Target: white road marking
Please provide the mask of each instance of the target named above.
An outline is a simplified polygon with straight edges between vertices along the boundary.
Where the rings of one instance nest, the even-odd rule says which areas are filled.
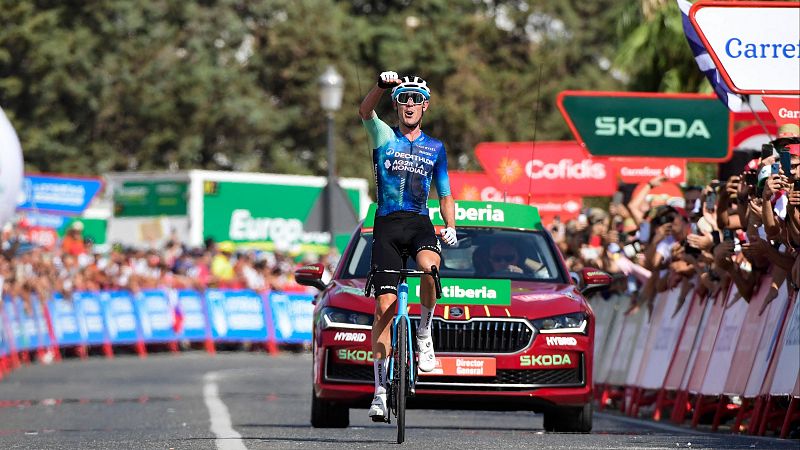
[[[210,414],[210,430],[216,437],[216,448],[220,450],[248,450],[241,439],[241,435],[233,429],[229,412],[226,406],[219,397],[217,384],[218,372],[209,372],[204,375],[203,397]]]

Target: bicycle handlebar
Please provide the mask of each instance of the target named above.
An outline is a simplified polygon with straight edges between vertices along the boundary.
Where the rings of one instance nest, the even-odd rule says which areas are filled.
[[[438,269],[434,264],[429,271],[411,269],[402,269],[398,270],[390,269],[378,269],[374,266],[368,274],[364,292],[365,296],[369,297],[372,290],[372,283],[373,275],[377,273],[398,274],[404,278],[408,276],[417,277],[421,277],[425,275],[431,276],[433,278],[436,292],[436,298],[439,299],[442,297],[442,291],[441,282]]]

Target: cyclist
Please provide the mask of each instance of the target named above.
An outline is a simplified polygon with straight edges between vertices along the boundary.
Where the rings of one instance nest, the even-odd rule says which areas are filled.
[[[414,76],[400,78],[396,72],[388,71],[380,74],[378,82],[367,94],[360,105],[359,114],[369,136],[373,150],[374,173],[376,178],[377,208],[373,234],[372,265],[380,269],[402,269],[402,253],[412,256],[420,269],[429,270],[433,265],[440,266],[441,248],[428,214],[427,203],[431,181],[435,180],[441,211],[445,226],[441,231],[442,240],[449,245],[457,245],[455,226],[455,204],[450,191],[445,148],[441,142],[423,133],[420,126],[424,113],[429,107],[430,91],[424,79]],[[384,421],[387,415],[386,390],[388,363],[391,347],[390,327],[396,307],[398,275],[377,273],[374,277],[376,307],[372,331],[372,346],[374,358],[375,396],[368,414],[375,421]],[[419,354],[418,368],[423,372],[431,372],[435,367],[435,357],[430,331],[436,301],[434,284],[431,277],[423,276],[421,280],[421,312],[417,335]],[[394,108],[398,117],[399,127],[392,128],[378,118],[374,110],[385,90],[390,89]]]

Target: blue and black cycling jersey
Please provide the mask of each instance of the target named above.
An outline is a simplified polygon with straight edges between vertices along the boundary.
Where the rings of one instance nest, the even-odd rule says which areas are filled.
[[[442,142],[423,133],[413,141],[405,137],[398,128],[391,128],[373,113],[372,119],[362,121],[369,135],[373,149],[373,159],[377,193],[377,216],[384,216],[397,211],[407,211],[428,215],[427,203],[432,179],[435,180],[437,192],[440,198],[451,195],[447,167],[446,151]]]

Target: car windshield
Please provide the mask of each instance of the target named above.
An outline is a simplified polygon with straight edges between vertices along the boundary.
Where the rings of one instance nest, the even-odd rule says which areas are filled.
[[[488,278],[539,281],[566,282],[555,248],[542,232],[534,231],[519,231],[489,228],[460,228],[458,232],[458,243],[457,247],[442,246],[443,258],[440,271],[443,277],[454,278]],[[344,263],[342,278],[365,278],[369,270],[373,240],[371,233],[362,233],[359,237],[354,249]],[[416,268],[414,260],[409,257],[408,268]]]

